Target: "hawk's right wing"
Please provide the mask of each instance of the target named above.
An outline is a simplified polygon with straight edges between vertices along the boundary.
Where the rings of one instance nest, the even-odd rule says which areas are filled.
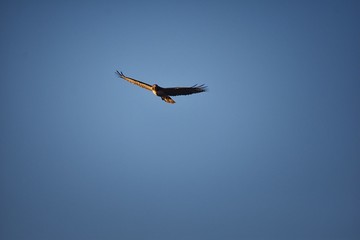
[[[152,91],[152,86],[148,84],[137,80],[129,77],[126,77],[122,72],[116,71],[117,75],[121,78],[129,82],[139,86],[148,90]]]

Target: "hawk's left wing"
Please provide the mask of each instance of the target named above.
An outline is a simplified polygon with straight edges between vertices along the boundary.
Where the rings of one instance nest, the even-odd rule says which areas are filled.
[[[164,88],[163,90],[166,95],[173,96],[184,95],[188,95],[203,92],[207,91],[207,87],[203,85],[195,85],[191,87],[180,87],[168,88]]]

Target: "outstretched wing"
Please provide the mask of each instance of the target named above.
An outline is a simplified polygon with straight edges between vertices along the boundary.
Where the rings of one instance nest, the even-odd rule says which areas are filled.
[[[148,90],[152,91],[151,86],[152,88],[152,86],[148,84],[137,80],[129,77],[126,77],[122,72],[116,71],[116,74],[121,78],[129,82],[139,86]]]
[[[163,92],[167,95],[172,96],[184,95],[188,95],[192,94],[199,93],[207,91],[207,87],[203,85],[195,85],[191,87],[183,87],[167,88],[163,88]]]

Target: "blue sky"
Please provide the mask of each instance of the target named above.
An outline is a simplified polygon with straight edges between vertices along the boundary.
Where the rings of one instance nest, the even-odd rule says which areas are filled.
[[[360,169],[360,27],[360,4],[355,1],[40,1],[2,1],[0,5],[1,93],[0,239],[283,239],[359,239],[360,207],[359,173]],[[205,84],[210,88],[208,92],[195,95],[175,97],[176,105],[167,104],[149,92],[116,77],[115,69],[142,81],[166,87]]]

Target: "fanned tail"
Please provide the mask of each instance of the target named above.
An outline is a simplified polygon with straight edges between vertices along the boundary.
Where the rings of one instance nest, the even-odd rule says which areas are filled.
[[[166,103],[174,104],[175,102],[171,97],[167,96],[163,96],[161,97],[163,101],[168,102]]]

